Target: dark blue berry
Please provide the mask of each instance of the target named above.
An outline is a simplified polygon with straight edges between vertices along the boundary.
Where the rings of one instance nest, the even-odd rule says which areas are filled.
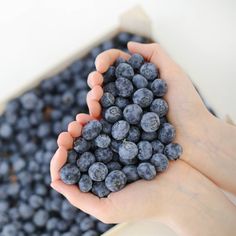
[[[105,184],[108,189],[113,192],[115,192],[121,190],[125,185],[127,181],[126,175],[121,171],[119,170],[115,170],[111,172],[107,175],[107,176],[105,180]]]
[[[139,54],[132,54],[132,56],[128,59],[128,63],[132,66],[132,68],[137,70],[138,69],[141,67],[144,62],[144,58]]]
[[[130,80],[126,78],[122,77],[119,77],[115,82],[116,87],[117,91],[117,93],[119,96],[124,97],[126,98],[131,96],[133,92],[134,89],[132,84]]]
[[[70,91],[66,91],[62,96],[61,101],[62,99],[62,104],[66,105],[67,106],[71,106],[74,102],[74,94]]]
[[[108,122],[113,123],[114,123],[120,119],[122,118],[122,113],[121,109],[116,106],[113,106],[109,107],[109,108],[105,110],[105,118]]]
[[[146,132],[152,132],[157,131],[160,125],[160,122],[159,117],[156,113],[152,112],[149,112],[145,113],[142,117],[141,121],[141,125],[142,129]]]
[[[20,216],[24,219],[29,219],[33,216],[34,212],[32,208],[31,207],[24,203],[20,203],[19,208],[19,212]]]
[[[107,83],[103,88],[104,93],[109,92],[107,93],[111,93],[114,97],[115,96],[117,95],[117,91],[116,87],[115,82],[109,82],[111,83]]]
[[[168,105],[166,101],[162,99],[155,99],[152,103],[150,107],[150,110],[153,112],[157,113],[158,116],[161,117],[165,116],[167,114],[168,110]]]
[[[132,67],[130,67],[132,66],[126,63],[120,63],[116,68],[116,69],[115,73],[117,78],[124,77],[129,79],[133,77],[134,75],[134,71]]]
[[[124,110],[123,111],[123,115],[126,121],[130,124],[139,124],[140,121],[143,113],[142,109],[139,105],[135,104],[131,104],[127,106],[126,106]]]
[[[44,202],[43,198],[40,196],[33,194],[35,195],[31,195],[29,199],[29,203],[32,208],[36,209],[42,206],[43,206]]]
[[[165,81],[161,79],[156,79],[156,81],[155,79],[151,85],[151,89],[154,95],[158,97],[161,97],[165,95],[167,91],[167,85]]]
[[[182,147],[179,144],[175,143],[171,143],[167,145],[166,145],[164,150],[164,154],[169,158],[167,159],[173,160],[177,160],[179,158],[183,151]]]
[[[94,141],[96,146],[100,148],[106,148],[110,145],[111,141],[110,137],[108,135],[104,134],[101,134],[97,136]]]
[[[107,167],[109,172],[113,171],[114,170],[121,170],[122,167],[120,163],[116,161],[112,161],[108,163],[107,162]]]
[[[122,172],[126,175],[127,179],[127,182],[130,183],[131,183],[138,180],[139,178],[139,176],[137,170],[137,166],[135,165],[127,165],[123,167]]]
[[[137,74],[133,76],[132,81],[134,86],[139,89],[142,88],[144,88],[148,86],[148,82],[146,78],[143,76],[139,74]]]
[[[114,140],[114,138],[111,142],[111,148],[113,152],[118,153],[119,148],[122,143],[122,141]]]
[[[73,164],[75,164],[77,160],[78,156],[77,152],[76,151],[72,149],[73,150],[69,150],[67,156],[67,162]]]
[[[46,224],[49,217],[49,216],[48,212],[42,209],[39,210],[35,213],[33,217],[33,221],[36,226],[42,227]]]
[[[95,224],[94,220],[91,218],[93,217],[87,216],[83,218],[79,225],[81,230],[84,231],[86,231],[94,228]]]
[[[139,105],[140,107],[144,108],[149,107],[153,100],[153,94],[149,89],[145,88],[142,88],[138,89],[135,93],[134,91],[133,97],[133,101],[134,103]]]
[[[79,169],[81,172],[85,172],[88,171],[89,167],[96,161],[95,156],[90,152],[85,152],[78,158],[77,163],[77,165]]]
[[[155,79],[159,76],[158,73],[158,71],[155,65],[151,63],[147,63],[149,62],[145,63],[141,66],[140,71],[140,72],[147,80],[151,80],[151,81]]]
[[[137,156],[138,152],[138,148],[136,144],[132,142],[128,141],[122,141],[124,142],[120,145],[119,150],[119,156],[123,159],[127,160],[131,160]]]
[[[155,140],[151,142],[153,151],[153,153],[163,153],[164,147],[164,146],[159,140]]]
[[[100,133],[102,129],[102,126],[100,122],[96,120],[91,120],[93,121],[90,121],[84,126],[82,130],[82,134],[83,138],[85,138],[87,140],[91,140],[97,137]]]
[[[108,196],[110,192],[107,188],[105,184],[105,182],[94,182],[92,188],[92,192],[97,196],[101,198],[104,197]]]
[[[162,172],[166,170],[168,166],[169,162],[167,158],[164,154],[160,153],[157,153],[153,155],[150,161],[152,165],[153,164],[155,167],[157,172]]]
[[[121,109],[123,109],[131,102],[126,98],[120,97],[116,97],[115,101],[115,105]]]
[[[157,139],[158,135],[159,134],[155,131],[156,132],[147,132],[143,131],[141,134],[141,139],[143,140],[152,141]]]
[[[4,123],[0,125],[0,137],[5,139],[9,139],[12,135],[13,134],[13,130],[11,126],[9,124],[5,123]]]
[[[116,68],[120,63],[125,63],[126,61],[124,58],[120,57],[119,56],[116,60],[115,64]]]
[[[102,106],[102,107],[106,108],[111,106],[114,105],[115,101],[115,97],[110,93],[106,92],[108,93],[104,93],[100,101]]]
[[[128,122],[123,120],[120,120],[116,122],[112,127],[112,131],[111,133],[113,138],[117,140],[121,140],[125,138],[128,134],[130,127],[129,123]]]
[[[99,234],[94,230],[89,230],[87,231],[80,235],[83,236],[98,236]]]
[[[141,133],[140,134],[140,130],[139,128],[135,126],[131,126],[129,130],[128,137],[127,136],[127,141],[129,141],[137,143],[139,141]]]
[[[76,165],[72,164],[69,164],[71,163],[65,165],[61,168],[60,173],[60,177],[63,182],[67,184],[73,184],[77,183],[79,179],[81,174],[80,171]]]
[[[107,71],[103,74],[104,82],[105,84],[109,82],[111,82],[115,80],[115,68],[114,66],[110,66]]]
[[[173,125],[172,125],[168,123],[164,123],[160,128],[158,132],[158,138],[162,143],[167,144],[172,142],[173,141],[175,137],[175,133],[176,133],[174,128]]]
[[[139,160],[144,161],[150,159],[152,155],[152,146],[150,142],[146,141],[141,141],[137,144],[138,148],[138,156],[137,154],[138,159],[141,159]]]
[[[138,176],[139,174],[140,178],[147,180],[151,180],[155,177],[157,173],[156,172],[155,166],[149,163],[145,162],[141,163],[140,163],[137,168]]]
[[[92,180],[87,174],[83,174],[80,179],[78,184],[80,191],[85,192],[89,192],[92,188]]]
[[[105,179],[108,173],[108,170],[105,164],[101,162],[95,162],[95,163],[91,165],[88,171],[89,177],[94,181],[101,181]]]
[[[112,150],[109,148],[97,148],[95,151],[95,156],[97,161],[101,162],[106,163],[110,162],[112,160],[113,154]]]
[[[36,107],[39,100],[35,93],[31,92],[27,92],[29,93],[26,93],[22,96],[20,97],[20,101],[24,109],[29,110],[34,110]]]

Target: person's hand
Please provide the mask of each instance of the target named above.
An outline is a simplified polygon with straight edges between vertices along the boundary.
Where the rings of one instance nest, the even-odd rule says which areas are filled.
[[[67,158],[67,151],[73,146],[73,139],[80,136],[83,125],[94,118],[85,114],[78,114],[75,121],[69,124],[68,131],[60,134],[58,138],[58,143],[59,147],[51,161],[50,169],[52,181],[51,186],[57,191],[66,197],[71,204],[80,209],[94,216],[105,223],[117,223],[130,221],[140,219],[149,219],[158,220],[168,225],[178,232],[182,235],[212,235],[207,233],[215,229],[218,234],[214,235],[222,235],[232,231],[231,219],[235,221],[235,213],[231,208],[231,204],[222,193],[218,190],[216,186],[194,169],[180,160],[170,164],[166,172],[158,175],[151,181],[140,180],[129,185],[120,191],[109,194],[107,198],[99,198],[91,193],[84,193],[79,190],[78,186],[74,185],[66,185],[60,179],[59,171],[66,162]],[[229,220],[225,221],[224,212],[229,215]],[[211,224],[204,226],[206,221]]]
[[[149,44],[143,44],[131,42],[127,46],[131,53],[140,53],[146,60],[155,64],[158,68],[160,73],[160,77],[166,81],[168,86],[168,91],[164,98],[169,103],[169,111],[167,115],[168,120],[174,125],[177,131],[175,141],[183,146],[183,153],[180,158],[202,173],[222,188],[232,192],[236,194],[236,183],[234,180],[236,177],[236,160],[235,156],[236,148],[236,128],[221,121],[212,115],[206,108],[188,76],[183,71],[167,54],[157,43]],[[104,52],[97,56],[95,64],[97,71],[90,73],[88,80],[88,84],[91,89],[87,96],[87,102],[90,114],[94,117],[99,117],[101,112],[101,106],[99,103],[102,93],[103,74],[115,61],[118,57],[122,57],[128,59],[130,55],[119,50],[113,49]]]

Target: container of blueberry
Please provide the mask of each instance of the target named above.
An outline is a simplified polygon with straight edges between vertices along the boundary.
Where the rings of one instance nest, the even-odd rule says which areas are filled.
[[[50,187],[51,180],[49,170],[49,163],[57,147],[56,141],[59,133],[67,129],[68,123],[72,121],[78,113],[88,113],[86,101],[86,96],[89,89],[87,85],[87,77],[89,73],[95,69],[94,64],[94,60],[99,53],[110,48],[117,48],[126,51],[127,41],[150,42],[150,38],[135,34],[137,30],[128,31],[133,28],[124,26],[125,16],[121,20],[122,24],[118,28],[97,40],[100,44],[94,45],[90,47],[86,54],[82,53],[68,65],[68,62],[58,70],[56,74],[52,72],[46,73],[50,74],[32,86],[27,84],[27,90],[23,89],[21,93],[16,97],[12,98],[1,108],[0,123],[0,236],[22,236],[26,235],[53,236],[95,236],[103,234],[112,235],[113,230],[108,230],[115,225],[104,224],[98,220],[74,207],[64,198]],[[138,33],[143,33],[139,30],[144,27],[142,22],[142,27],[138,27]],[[144,35],[148,37],[147,26]],[[132,20],[137,24],[138,20],[133,18]]]

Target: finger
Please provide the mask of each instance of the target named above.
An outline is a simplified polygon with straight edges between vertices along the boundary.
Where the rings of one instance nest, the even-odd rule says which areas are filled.
[[[103,95],[103,90],[101,86],[99,85],[94,86],[90,91],[89,91],[87,95],[87,99],[89,99],[99,101]]]
[[[102,74],[96,71],[91,72],[88,76],[88,80],[87,81],[89,87],[92,88],[97,85],[100,85],[100,87],[103,83],[103,76],[101,75]]]
[[[87,103],[88,107],[90,116],[94,117],[95,119],[99,119],[101,115],[101,106],[99,102],[95,100],[89,99],[88,98]]]
[[[59,147],[55,153],[52,159],[51,158],[50,167],[51,180],[54,181],[60,179],[60,175],[59,172],[62,166],[66,163],[67,157],[67,150],[63,147]]]
[[[103,52],[96,57],[95,64],[96,68],[98,72],[103,73],[113,64],[118,57],[123,57],[121,58],[127,59],[131,56],[130,55],[117,49],[111,49]]]
[[[69,132],[63,132],[59,134],[57,141],[58,146],[61,147],[61,146],[67,149],[71,149],[73,145],[73,138]]]
[[[69,123],[68,127],[68,131],[71,135],[73,138],[79,137],[81,134],[82,129],[82,125],[76,121],[73,121]]]
[[[95,119],[91,116],[87,114],[81,113],[76,116],[76,121],[80,123],[82,126],[89,122],[90,121]]]
[[[144,44],[133,42],[129,42],[128,44],[128,48],[131,53],[138,53],[142,55],[146,60],[151,62],[157,66],[160,72],[161,78],[167,79],[172,78],[172,79],[181,76],[181,78],[183,77],[183,73],[181,69],[168,55],[160,45],[156,43],[148,44]]]
[[[108,206],[106,202],[109,202],[104,199],[100,199],[94,195],[90,193],[82,193],[76,185],[68,185],[64,184],[61,180],[58,180],[51,183],[51,187],[66,197],[71,204],[85,212],[99,218],[102,213],[102,212],[106,212]]]

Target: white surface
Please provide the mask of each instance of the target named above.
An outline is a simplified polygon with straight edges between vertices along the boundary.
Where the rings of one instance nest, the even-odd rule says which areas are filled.
[[[153,22],[154,35],[176,60],[189,74],[199,87],[204,96],[223,118],[228,113],[236,121],[236,108],[232,105],[236,100],[236,82],[235,78],[236,74],[235,57],[236,45],[236,30],[235,0],[206,0],[202,1],[186,0],[149,0],[145,1],[137,0],[115,1],[103,0],[99,1],[93,0],[80,1],[74,0],[43,0],[39,1],[23,0],[19,1],[15,0],[0,0],[0,76],[0,101],[12,95],[14,91],[29,81],[34,79],[83,47],[100,35],[118,24],[118,16],[125,10],[138,3],[143,6]]]

